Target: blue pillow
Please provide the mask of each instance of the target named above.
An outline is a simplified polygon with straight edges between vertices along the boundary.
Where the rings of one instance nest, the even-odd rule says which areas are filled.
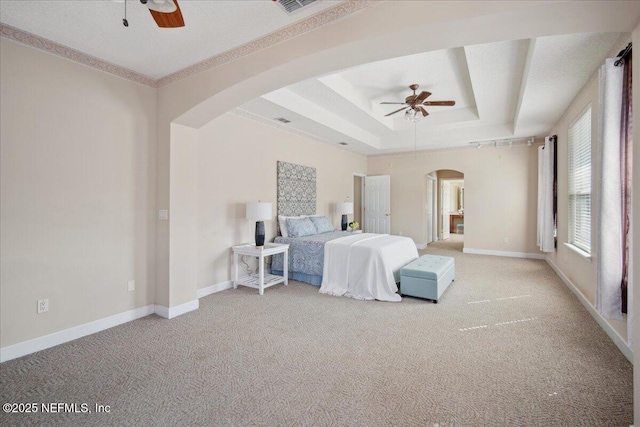
[[[318,234],[322,233],[331,232],[335,231],[335,229],[328,218],[324,216],[312,216],[310,218],[314,225],[316,229]]]
[[[317,234],[317,231],[312,221],[307,217],[297,219],[295,218],[287,218],[286,221],[289,237],[302,237]]]

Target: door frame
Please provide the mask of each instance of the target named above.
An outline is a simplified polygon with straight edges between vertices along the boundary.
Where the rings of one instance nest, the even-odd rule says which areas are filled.
[[[364,186],[365,188],[365,182],[364,178],[368,175],[365,174],[353,172],[353,177],[358,177],[362,178],[360,183],[361,189],[361,197],[360,222],[361,222],[360,226],[360,230],[364,231],[364,211],[365,211],[364,207],[366,206],[365,195]],[[355,202],[355,187],[353,192],[352,190],[352,197]]]
[[[438,181],[440,181],[440,185],[436,185],[437,188],[438,186],[438,199],[440,208],[439,211],[443,210],[442,209],[442,190],[441,192],[442,181],[463,181],[465,180],[464,175],[464,173],[462,178],[458,177],[452,178],[438,178]],[[438,230],[438,234],[439,240],[443,240],[442,235],[443,237],[443,223],[442,218],[439,222],[440,226]],[[441,217],[442,213],[443,212],[438,212]]]
[[[438,230],[438,211],[437,207],[438,195],[438,187],[437,183],[438,181],[437,177],[426,175],[427,183],[427,187],[431,181],[433,187],[431,205],[432,216],[431,221],[431,235],[430,237],[428,231],[429,229],[427,223],[427,239],[426,237],[427,244],[439,241]],[[427,196],[428,194],[428,187],[427,189]]]

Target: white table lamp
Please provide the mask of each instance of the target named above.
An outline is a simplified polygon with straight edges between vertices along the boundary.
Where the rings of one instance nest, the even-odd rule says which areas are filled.
[[[255,239],[256,247],[263,247],[265,240],[265,229],[263,220],[268,220],[272,219],[272,204],[268,202],[250,202],[246,204],[246,219],[256,220]]]
[[[353,213],[353,202],[340,202],[336,204],[336,213],[342,216],[341,223],[341,227],[343,231],[347,231],[348,216],[346,215]]]

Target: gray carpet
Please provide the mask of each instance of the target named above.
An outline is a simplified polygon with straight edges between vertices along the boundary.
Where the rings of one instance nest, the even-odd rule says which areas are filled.
[[[449,287],[438,305],[407,297],[400,303],[367,302],[318,294],[316,287],[294,282],[269,288],[261,298],[254,289],[229,290],[203,298],[199,310],[168,321],[154,315],[75,341],[0,365],[0,393],[3,402],[68,402],[110,405],[111,413],[0,415],[1,425],[77,425],[186,426],[190,425],[277,426],[297,425],[378,426],[624,426],[632,423],[632,367],[545,262],[463,254],[459,240],[430,246],[425,252],[455,256],[457,271],[456,281]]]

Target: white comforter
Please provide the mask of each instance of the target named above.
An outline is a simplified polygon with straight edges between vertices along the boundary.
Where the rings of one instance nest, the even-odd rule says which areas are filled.
[[[418,258],[417,249],[412,239],[405,237],[367,233],[363,233],[332,240],[325,244],[323,279],[319,292],[337,296],[346,296],[363,300],[400,301],[401,297],[396,293],[398,289],[396,284],[400,278],[400,269],[405,265]]]

